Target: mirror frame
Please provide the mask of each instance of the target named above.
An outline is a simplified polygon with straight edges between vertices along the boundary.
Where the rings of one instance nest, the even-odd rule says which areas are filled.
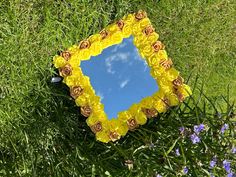
[[[76,105],[80,107],[81,114],[85,117],[87,124],[96,135],[96,139],[102,142],[106,143],[110,141],[115,141],[126,135],[129,130],[133,130],[146,123],[148,119],[155,117],[160,113],[165,112],[172,106],[175,106],[184,101],[185,98],[192,94],[189,86],[185,84],[183,79],[177,70],[173,68],[172,60],[168,56],[165,47],[162,42],[158,40],[159,37],[147,16],[145,11],[141,10],[135,13],[124,16],[121,20],[109,25],[97,34],[92,35],[86,39],[81,41],[78,45],[74,45],[53,58],[54,66],[59,69],[60,76],[63,76],[63,81],[70,89],[70,95],[75,99]],[[93,56],[99,55],[104,49],[113,45],[120,44],[124,38],[129,38],[132,34],[134,38],[133,43],[137,48],[140,55],[147,63],[150,68],[151,74],[158,84],[159,90],[151,96],[144,98],[138,103],[133,105],[126,111],[119,112],[116,119],[111,119],[109,120],[104,110],[104,106],[101,102],[100,97],[96,95],[90,81],[89,77],[84,75],[80,66],[81,61],[89,60]]]

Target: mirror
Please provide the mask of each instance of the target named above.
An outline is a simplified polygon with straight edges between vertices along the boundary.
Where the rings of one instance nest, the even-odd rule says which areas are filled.
[[[156,81],[152,78],[150,74],[150,70],[144,59],[142,59],[133,43],[133,37],[125,38],[122,43],[107,48],[99,55],[91,58],[90,60],[81,62],[81,67],[84,74],[90,77],[90,81],[97,95],[101,97],[101,101],[104,105],[105,111],[109,118],[109,119],[117,117],[117,113],[121,111],[127,110],[132,104],[140,102],[145,97],[153,95],[158,89]]]

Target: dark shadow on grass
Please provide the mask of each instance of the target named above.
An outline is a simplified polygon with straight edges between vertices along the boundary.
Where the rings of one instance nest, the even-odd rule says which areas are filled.
[[[60,173],[67,174],[66,168],[71,168],[73,166],[79,170],[81,174],[85,176],[91,173],[92,166],[95,166],[98,171],[93,174],[104,174],[106,169],[110,169],[110,171],[117,175],[117,169],[122,169],[118,172],[122,173],[128,170],[124,162],[128,160],[135,161],[132,152],[137,148],[143,145],[151,146],[152,141],[156,141],[157,124],[161,125],[159,119],[153,119],[136,131],[130,132],[123,138],[116,142],[106,144],[96,141],[95,136],[87,125],[86,120],[81,114],[73,99],[69,95],[69,89],[65,84],[61,83],[54,84],[50,82],[51,78],[47,78],[48,81],[46,87],[50,88],[50,93],[48,93],[46,101],[45,100],[45,95],[38,90],[33,88],[25,99],[33,98],[33,108],[27,108],[33,110],[25,116],[32,121],[28,121],[22,127],[18,127],[28,136],[29,144],[20,144],[21,151],[31,156],[34,161],[32,168],[36,174],[47,175],[51,173],[55,174]],[[163,161],[163,155],[160,155],[156,162],[159,162]],[[60,167],[58,171],[52,171],[56,165]],[[144,131],[142,129],[152,130],[150,132]],[[154,134],[152,138],[150,138],[150,134]],[[51,164],[48,165],[49,160]],[[169,111],[165,114],[168,115]]]
[[[12,171],[19,169],[25,159],[31,162],[27,167],[31,170],[30,174],[35,174],[35,176],[70,176],[74,175],[91,176],[91,174],[98,175],[104,174],[108,169],[112,176],[122,176],[130,174],[137,176],[143,171],[155,174],[155,169],[169,164],[167,151],[170,151],[170,156],[173,156],[171,148],[175,140],[179,138],[179,127],[184,126],[191,129],[193,125],[205,121],[212,116],[205,112],[205,110],[198,106],[192,97],[180,106],[174,107],[169,110],[165,113],[159,114],[157,118],[149,119],[147,123],[136,130],[129,133],[118,141],[114,143],[110,143],[106,144],[96,141],[94,135],[86,123],[86,119],[81,114],[73,99],[69,95],[69,89],[64,83],[51,84],[51,77],[48,77],[46,86],[50,92],[42,93],[34,87],[25,98],[32,101],[32,106],[27,108],[28,113],[19,125],[18,130],[22,131],[24,136],[16,137],[14,141],[17,150],[11,149],[6,149],[2,155],[1,159],[4,157],[5,164],[15,164],[11,166]],[[129,171],[127,167],[127,162],[132,163],[128,165],[133,165],[135,170]],[[169,169],[165,169],[169,174],[176,175],[175,171]],[[213,126],[221,127],[212,121]],[[136,165],[142,169],[136,169]],[[151,168],[149,164],[154,165]],[[142,163],[141,167],[138,163]],[[191,105],[195,103],[195,106]]]

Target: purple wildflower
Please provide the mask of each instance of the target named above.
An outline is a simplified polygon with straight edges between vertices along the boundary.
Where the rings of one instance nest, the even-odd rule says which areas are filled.
[[[158,173],[156,177],[163,177],[160,175]]]
[[[230,162],[226,160],[223,161],[223,166],[225,170],[226,170],[229,174],[231,170],[230,166]]]
[[[227,177],[235,177],[236,175],[232,172],[231,172],[227,174]]]
[[[195,125],[194,127],[194,131],[197,135],[198,134],[205,129],[205,125],[203,124],[199,124],[201,125]]]
[[[179,156],[180,156],[179,149],[178,147],[175,151],[176,155]]]
[[[210,162],[210,168],[214,168],[214,166],[215,166],[217,161],[216,156],[214,156]]]
[[[183,134],[185,129],[184,127],[180,127],[179,130],[181,134]]]
[[[234,155],[236,152],[236,147],[233,147],[231,151]]]
[[[230,127],[229,126],[228,124],[224,124],[221,128],[221,133],[223,134],[225,131],[226,130]]]
[[[188,173],[188,167],[185,166],[183,170],[183,173],[186,174]]]
[[[216,166],[216,161],[213,159],[214,160],[210,161],[210,168],[214,168],[215,164]]]
[[[200,142],[200,138],[201,137],[197,136],[195,133],[190,136],[190,137],[193,144],[196,144]]]

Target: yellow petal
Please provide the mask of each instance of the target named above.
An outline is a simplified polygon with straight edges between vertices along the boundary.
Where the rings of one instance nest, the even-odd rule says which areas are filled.
[[[170,69],[166,72],[166,77],[171,81],[172,81],[178,77],[179,75],[179,73],[176,69],[172,68]]]
[[[170,106],[177,106],[179,104],[179,100],[177,96],[175,94],[171,94],[167,96],[169,97],[168,98]]]
[[[121,136],[125,136],[126,135],[128,131],[128,127],[127,123],[123,122],[121,122],[120,121],[119,126],[117,130],[117,133],[121,135]]]
[[[183,86],[178,89],[179,92],[183,94],[184,98],[189,96],[192,95],[192,92],[189,86],[185,84],[183,84]]]
[[[107,131],[100,131],[102,132],[97,132],[96,134],[96,138],[99,142],[100,141],[104,143],[109,143],[107,142],[111,141],[109,135]]]
[[[157,57],[159,60],[159,61],[163,59],[168,59],[168,56],[166,50],[160,50],[159,52],[158,50]]]
[[[62,67],[67,63],[63,57],[59,56],[55,56],[54,58],[53,56],[53,62],[55,67],[58,68]]]
[[[167,109],[166,104],[161,100],[157,100],[159,101],[154,102],[153,107],[160,113],[165,112]]]
[[[81,62],[77,57],[76,55],[72,55],[70,61],[69,59],[69,64],[73,67],[79,67]]]
[[[138,111],[138,112],[135,117],[136,120],[138,124],[143,125],[147,122],[147,118],[145,114],[141,111]]]
[[[152,107],[153,101],[152,97],[147,97],[143,99],[142,99],[140,103],[141,106],[139,107],[150,108]]]
[[[123,17],[123,19],[125,24],[129,26],[132,26],[134,22],[135,17],[133,16],[135,15],[130,14]]]
[[[72,47],[68,48],[68,50],[72,55],[78,52],[79,48],[79,46],[77,45],[73,45]]]
[[[92,43],[90,47],[91,54],[92,56],[96,56],[100,54],[101,54],[102,50],[102,47],[100,41],[98,41],[93,43]]]
[[[146,46],[145,46],[142,48],[140,48],[140,52],[142,56],[145,56],[142,58],[147,58],[152,55],[153,51],[152,46],[148,45]]]
[[[158,40],[159,36],[156,32],[153,32],[152,34],[147,37],[147,40],[149,44],[152,44]]]
[[[99,42],[101,39],[101,35],[99,34],[93,34],[95,35],[91,35],[88,40],[91,42],[89,43]]]
[[[86,119],[86,121],[88,125],[88,126],[92,126],[93,125],[97,122],[100,121],[100,122],[104,122],[108,120],[106,114],[103,112],[98,113],[100,114],[91,114],[91,116],[90,117]]]
[[[128,119],[131,118],[131,114],[127,111],[122,111],[124,112],[119,112],[117,118],[119,121],[123,122],[127,122]]]
[[[124,25],[122,30],[122,34],[123,38],[125,38],[129,37],[132,33],[132,27],[128,25]]]

